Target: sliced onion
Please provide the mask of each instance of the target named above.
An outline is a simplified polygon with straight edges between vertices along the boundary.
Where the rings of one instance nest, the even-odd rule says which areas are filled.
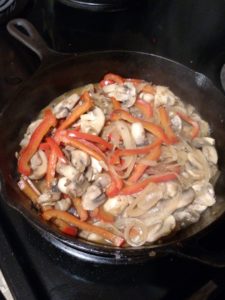
[[[120,145],[120,134],[118,132],[114,122],[104,128],[103,130],[102,137],[104,139],[107,141],[110,141],[114,146],[115,147],[119,147]],[[110,136],[110,140],[109,138]]]
[[[124,234],[125,239],[128,244],[134,247],[137,247],[142,245],[146,242],[147,238],[147,228],[145,224],[141,221],[137,219],[131,219],[127,224],[125,227]],[[132,236],[131,231],[132,229],[138,231],[138,235],[134,236]]]
[[[159,200],[163,197],[163,195],[165,188],[161,185],[153,183],[149,183],[146,188],[140,192],[135,200],[133,200],[126,210],[126,216],[129,217],[138,217],[144,214],[155,205],[156,205]]]
[[[139,196],[139,200],[137,204],[137,205],[140,209],[145,210],[145,211],[150,209],[157,204],[160,199],[162,199],[163,196],[165,191],[165,185],[161,184],[150,183],[147,187]]]

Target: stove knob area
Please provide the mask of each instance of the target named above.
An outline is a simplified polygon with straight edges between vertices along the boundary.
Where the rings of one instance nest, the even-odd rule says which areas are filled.
[[[0,24],[2,24],[6,22],[12,18],[17,16],[24,8],[28,1],[29,0],[0,0]]]

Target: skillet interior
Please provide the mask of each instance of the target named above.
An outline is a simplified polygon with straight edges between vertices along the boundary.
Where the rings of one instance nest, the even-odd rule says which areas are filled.
[[[116,253],[124,257],[147,255],[152,248],[157,251],[190,237],[201,231],[218,218],[225,212],[225,157],[224,153],[225,145],[225,99],[222,93],[213,86],[212,82],[203,75],[195,72],[177,63],[158,56],[143,53],[119,51],[99,52],[73,56],[40,70],[35,76],[21,88],[6,108],[0,122],[1,133],[0,138],[0,166],[4,180],[3,189],[3,196],[6,201],[24,215],[24,217],[48,239],[55,239],[72,247],[74,251],[79,250],[89,253],[105,256],[111,255]],[[141,78],[159,85],[166,85],[184,101],[190,103],[195,106],[200,114],[210,125],[213,137],[215,138],[219,156],[219,166],[221,174],[216,186],[217,203],[203,214],[199,222],[190,226],[167,239],[159,245],[142,246],[136,249],[116,249],[109,246],[96,245],[82,240],[70,238],[59,233],[53,227],[41,220],[34,210],[30,206],[29,202],[17,187],[15,177],[16,162],[15,153],[26,128],[33,119],[35,119],[40,110],[56,97],[69,90],[91,82],[97,82],[108,72],[117,73],[124,77]]]

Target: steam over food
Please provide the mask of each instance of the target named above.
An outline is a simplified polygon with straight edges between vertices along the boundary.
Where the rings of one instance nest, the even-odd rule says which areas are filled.
[[[155,85],[140,79],[128,79],[109,73],[98,84],[90,84],[68,92],[56,99],[42,111],[37,120],[30,124],[20,144],[21,148],[17,154],[20,177],[18,186],[30,199],[43,219],[54,224],[63,233],[99,243],[106,243],[116,246],[129,246],[136,247],[155,242],[172,233],[198,221],[203,211],[215,203],[215,198],[213,185],[218,175],[217,162],[218,158],[214,140],[210,135],[210,129],[208,123],[202,119],[193,106],[185,103],[166,86]]]

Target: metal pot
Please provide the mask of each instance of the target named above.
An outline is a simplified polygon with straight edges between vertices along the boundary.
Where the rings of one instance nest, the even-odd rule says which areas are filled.
[[[23,18],[10,21],[7,27],[9,32],[38,55],[42,62],[40,68],[32,78],[21,87],[5,108],[0,121],[1,134],[0,139],[0,163],[2,182],[2,194],[5,201],[25,217],[41,234],[45,238],[57,247],[73,256],[92,262],[111,264],[130,264],[142,262],[164,255],[171,254],[181,256],[219,267],[225,266],[225,257],[212,257],[202,249],[193,247],[190,242],[200,234],[205,233],[207,228],[225,213],[225,157],[224,153],[225,145],[225,97],[213,84],[208,78],[176,62],[151,54],[138,52],[120,51],[110,51],[79,54],[60,54],[48,48],[33,26]],[[180,97],[185,101],[195,106],[203,118],[209,122],[213,136],[216,140],[219,157],[219,167],[222,173],[215,187],[217,203],[205,212],[198,223],[194,224],[172,236],[164,240],[160,244],[148,245],[136,248],[117,248],[106,245],[99,245],[76,238],[63,235],[41,219],[30,205],[29,201],[19,190],[16,183],[16,163],[15,154],[25,129],[43,107],[47,106],[49,102],[57,96],[73,88],[92,82],[97,82],[108,72],[118,73],[125,77],[141,78],[162,85],[168,86]],[[20,31],[16,26],[21,26],[26,33]]]

